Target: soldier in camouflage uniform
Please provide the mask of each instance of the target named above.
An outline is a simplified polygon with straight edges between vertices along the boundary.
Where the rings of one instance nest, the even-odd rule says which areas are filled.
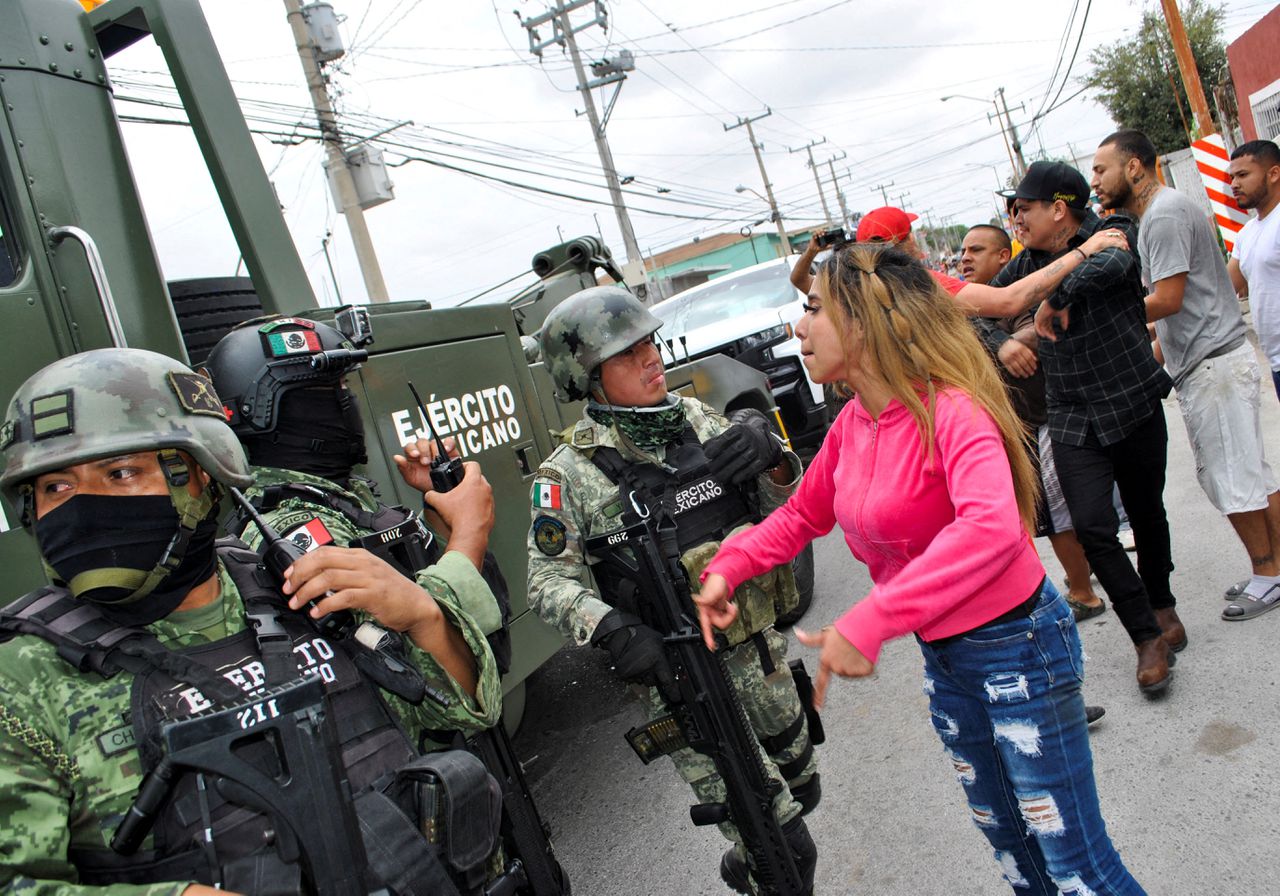
[[[572,640],[608,649],[619,677],[643,685],[650,719],[667,713],[661,691],[672,682],[660,635],[640,622],[633,611],[634,585],[607,579],[601,559],[584,553],[587,539],[621,528],[624,509],[618,478],[642,470],[659,498],[665,493],[673,506],[683,561],[693,587],[723,537],[782,503],[797,485],[802,471],[798,457],[785,450],[760,412],[736,412],[730,421],[699,401],[668,393],[653,335],[662,324],[624,289],[599,286],[574,295],[551,312],[540,333],[542,353],[561,401],[589,400],[582,419],[562,435],[563,442],[536,472],[532,492],[532,524],[528,542],[530,606]],[[775,618],[798,601],[789,564],[747,583],[736,597],[747,610],[727,635],[726,666],[760,744],[770,776],[783,784],[773,806],[806,881],[811,885],[817,854],[801,816],[816,805],[820,790],[805,712],[785,656],[787,641],[772,628]],[[724,787],[709,758],[686,748],[671,754],[677,769],[703,803],[724,801]],[[721,875],[737,892],[755,892],[739,835],[729,824],[719,827],[736,844],[722,858]]]
[[[465,462],[462,482],[444,494],[433,490],[430,472],[436,446],[426,438],[414,441],[395,460],[405,481],[423,495],[424,509],[433,519],[431,530],[406,509],[382,504],[373,480],[354,474],[353,465],[366,462],[364,436],[346,376],[359,368],[368,355],[360,348],[374,338],[369,326],[353,327],[355,343],[334,327],[307,319],[279,317],[250,321],[225,336],[210,353],[205,368],[229,412],[229,422],[247,451],[255,481],[246,494],[274,530],[309,552],[327,544],[361,544],[388,560],[431,595],[442,581],[451,588],[458,604],[488,637],[501,674],[506,672],[510,662],[509,602],[505,580],[487,544],[494,517],[493,495],[476,462]],[[547,839],[502,723],[474,739],[472,746],[506,786],[506,850],[495,850],[488,877],[491,885],[504,875],[528,878],[536,894],[568,892],[568,884]],[[245,514],[233,515],[227,527],[256,547],[263,537]],[[422,748],[444,749],[469,732],[444,730]]]
[[[310,551],[327,544],[347,545],[401,520],[392,515],[380,526],[386,506],[380,501],[374,481],[355,474],[352,468],[367,461],[364,431],[354,397],[344,379],[357,369],[368,356],[334,327],[301,318],[279,317],[248,322],[225,336],[211,352],[204,368],[223,400],[230,425],[243,444],[253,469],[254,485],[246,492],[274,529]],[[420,438],[395,460],[407,482],[423,494],[426,512],[433,514],[434,529],[449,533],[445,551],[432,545],[433,566],[413,569],[430,592],[429,578],[448,582],[459,604],[488,636],[499,633],[505,621],[497,598],[481,572],[487,572],[496,586],[506,590],[493,561],[484,569],[488,537],[493,521],[492,492],[477,463],[467,462],[463,482],[447,494],[433,491],[428,470],[435,446]],[[233,532],[255,547],[262,537],[245,517],[234,519]],[[436,536],[414,527],[414,533],[431,540]]]
[[[215,541],[220,486],[245,486],[251,481],[247,463],[208,380],[160,354],[130,349],[106,349],[63,358],[30,377],[9,403],[0,437],[4,463],[0,487],[34,535],[54,584],[0,610],[6,643],[0,644],[0,886],[5,892],[75,894],[110,884],[112,894],[204,894],[264,887],[262,878],[236,878],[228,868],[298,868],[274,853],[273,838],[256,832],[252,855],[233,855],[220,847],[238,829],[220,824],[232,816],[243,830],[246,811],[224,801],[211,821],[195,816],[195,827],[212,826],[212,841],[170,842],[167,856],[158,840],[177,809],[178,798],[167,801],[143,852],[130,860],[107,848],[114,831],[131,804],[158,745],[150,739],[161,721],[185,714],[157,710],[187,701],[190,712],[255,693],[272,682],[262,643],[246,633],[246,602],[257,586]],[[484,634],[457,605],[447,582],[433,581],[429,601],[421,589],[366,552],[330,547],[296,560],[284,587],[288,602],[271,592],[294,648],[284,645],[285,675],[314,676],[356,695],[370,732],[406,731],[396,746],[378,746],[377,755],[414,756],[409,738],[439,728],[473,729],[494,724],[500,704],[500,684]],[[377,626],[440,699],[413,703],[372,687],[338,647],[299,619],[313,600],[312,616],[348,609]],[[177,786],[195,795],[195,775],[179,774]],[[217,786],[216,776],[195,803],[206,808]],[[238,651],[229,663],[215,662],[221,644]]]

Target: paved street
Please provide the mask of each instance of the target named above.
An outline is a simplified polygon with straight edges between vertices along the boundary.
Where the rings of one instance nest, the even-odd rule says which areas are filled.
[[[1165,699],[1145,699],[1134,684],[1135,652],[1112,611],[1081,626],[1088,659],[1085,698],[1108,709],[1092,736],[1096,773],[1108,828],[1131,870],[1150,893],[1250,896],[1280,892],[1272,866],[1280,832],[1280,735],[1275,696],[1280,670],[1280,612],[1241,624],[1220,621],[1223,587],[1248,573],[1246,557],[1226,520],[1215,512],[1199,488],[1175,399],[1165,401],[1170,437],[1166,500],[1173,535],[1175,592],[1190,638]],[[989,894],[1006,892],[985,840],[969,821],[965,801],[933,731],[920,687],[920,657],[913,640],[889,644],[874,678],[835,683],[824,716],[829,741],[819,751],[825,797],[809,823],[820,850],[817,892],[824,894]],[[641,719],[638,704],[609,675],[601,651],[565,649],[529,681],[529,708],[516,743],[578,895],[726,894],[716,871],[724,843],[714,830],[693,828],[686,813],[691,794],[665,761],[643,767],[623,740],[623,732]],[[803,626],[820,627],[865,593],[869,579],[836,533],[817,543],[817,595]],[[1280,459],[1280,407],[1264,382],[1263,405],[1272,460]],[[1046,539],[1040,539],[1041,555],[1057,583],[1063,577]]]

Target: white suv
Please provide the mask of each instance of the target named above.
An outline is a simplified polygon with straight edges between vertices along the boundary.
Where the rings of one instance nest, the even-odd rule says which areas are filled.
[[[790,283],[790,274],[798,256],[769,261],[712,279],[653,306],[650,310],[665,323],[658,334],[678,362],[718,353],[727,355],[766,373],[793,448],[808,453],[816,449],[825,433],[829,419],[822,388],[810,381],[801,359],[799,340],[793,331],[801,316],[805,296]]]

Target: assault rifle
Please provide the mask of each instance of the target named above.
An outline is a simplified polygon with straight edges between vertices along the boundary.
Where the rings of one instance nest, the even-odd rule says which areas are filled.
[[[287,862],[298,856],[317,896],[368,896],[371,892],[363,876],[368,863],[348,783],[338,758],[337,738],[319,677],[309,677],[243,700],[237,704],[165,724],[161,733],[165,756],[143,780],[136,799],[116,831],[110,846],[120,855],[133,855],[146,837],[182,770],[217,776],[224,793],[237,802],[270,814],[274,819],[280,854]],[[242,757],[246,746],[273,753],[278,767],[289,773],[273,776]]]
[[[649,507],[636,490],[628,496],[639,521],[585,541],[585,550],[636,583],[640,593],[636,612],[645,624],[662,634],[678,692],[678,699],[666,701],[671,714],[628,732],[627,739],[645,764],[685,746],[711,758],[726,788],[726,802],[693,805],[689,812],[695,826],[730,821],[737,829],[751,858],[752,872],[763,896],[800,896],[805,892],[802,877],[772,806],[782,785],[769,777],[757,742],[736,692],[731,687],[722,654],[709,652],[702,641],[688,582],[680,557],[674,518],[658,501]]]
[[[501,896],[518,893],[534,896],[571,896],[570,881],[557,860],[545,826],[533,802],[520,762],[500,721],[496,726],[473,735],[467,740],[468,749],[476,755],[498,782],[502,793],[502,836],[510,850],[502,875],[486,887],[485,896]]]

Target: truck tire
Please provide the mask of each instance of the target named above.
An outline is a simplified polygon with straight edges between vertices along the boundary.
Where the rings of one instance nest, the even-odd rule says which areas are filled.
[[[263,309],[250,277],[219,277],[169,281],[168,286],[173,307],[192,367],[200,366],[217,343],[236,326],[263,314]]]
[[[815,579],[813,546],[810,542],[793,561],[793,570],[800,601],[793,610],[779,617],[776,621],[777,627],[788,627],[798,622],[811,606],[814,595]]]

